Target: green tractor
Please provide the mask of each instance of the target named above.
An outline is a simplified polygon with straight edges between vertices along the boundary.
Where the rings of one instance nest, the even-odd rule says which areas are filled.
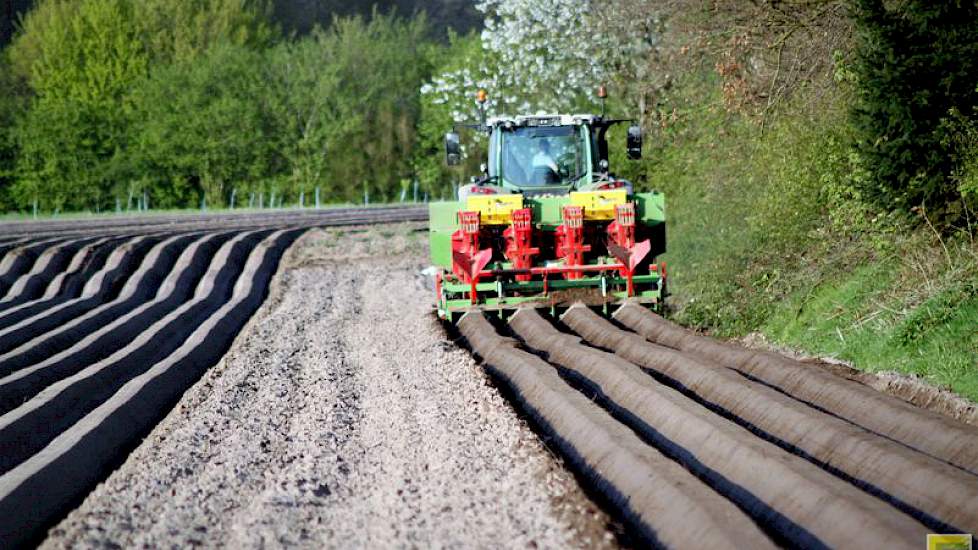
[[[556,309],[581,301],[607,310],[611,305],[629,300],[660,310],[666,293],[666,266],[655,259],[666,251],[664,197],[660,192],[634,193],[630,182],[614,176],[609,170],[607,131],[614,125],[629,121],[586,115],[542,115],[492,118],[471,126],[488,134],[488,158],[481,176],[459,189],[457,201],[429,203],[431,262],[442,271],[436,276],[437,309],[440,317],[454,321],[468,310],[498,311],[502,315],[523,305]],[[448,165],[460,164],[462,153],[460,137],[455,129],[445,137]],[[630,126],[627,135],[627,152],[630,159],[642,158],[642,132],[639,126]],[[485,93],[480,91],[479,104],[485,103]]]

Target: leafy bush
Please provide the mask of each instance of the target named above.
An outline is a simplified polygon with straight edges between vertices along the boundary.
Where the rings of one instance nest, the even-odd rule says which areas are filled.
[[[23,96],[19,91],[16,79],[11,72],[7,56],[0,52],[0,211],[8,210],[12,207],[11,198],[9,194],[15,175],[14,170],[17,156],[15,126],[17,118],[24,108]]]
[[[215,49],[195,61],[160,66],[132,92],[132,142],[128,152],[135,174],[144,174],[143,185],[147,184],[158,206],[171,207],[194,202],[196,193],[181,192],[181,188],[200,189],[208,205],[224,206],[233,185],[245,187],[268,172],[274,152],[271,146],[271,130],[264,108],[264,79],[253,67],[262,66],[262,55],[244,47],[227,45]]]
[[[859,37],[854,68],[857,93],[851,119],[858,136],[857,146],[871,175],[862,187],[864,195],[884,207],[908,211],[923,204],[934,213],[943,213],[948,205],[957,201],[958,191],[951,177],[954,167],[950,139],[942,122],[953,108],[962,113],[973,113],[978,104],[978,24],[978,4],[972,1],[952,1],[908,0],[891,5],[883,0],[857,0],[854,5]]]
[[[970,116],[964,116],[958,109],[953,109],[945,122],[944,128],[949,138],[949,144],[953,154],[953,159],[956,165],[953,175],[953,180],[961,197],[961,205],[964,212],[965,223],[969,233],[974,234],[977,230],[976,226],[975,213],[978,209],[978,109]]]

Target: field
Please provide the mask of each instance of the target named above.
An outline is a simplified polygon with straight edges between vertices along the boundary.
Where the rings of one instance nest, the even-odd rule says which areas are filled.
[[[914,394],[867,374],[708,339],[630,305],[608,319],[577,305],[556,318],[524,310],[506,321],[472,312],[451,328],[434,317],[424,212],[415,208],[374,208],[231,215],[220,214],[0,224],[0,547],[275,546],[331,547],[452,546],[611,547],[619,546],[800,547],[920,547],[927,532],[978,532],[978,435],[973,414],[925,387]],[[891,389],[917,404],[873,388]]]

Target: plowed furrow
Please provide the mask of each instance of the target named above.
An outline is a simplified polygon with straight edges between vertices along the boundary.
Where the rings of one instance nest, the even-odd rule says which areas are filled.
[[[84,247],[77,253],[66,271],[59,274],[50,283],[43,296],[0,312],[0,331],[32,317],[56,311],[67,303],[83,298],[92,298],[92,293],[84,294],[85,289],[100,285],[104,278],[103,273],[114,267],[110,260],[115,261],[120,252],[119,245],[130,239],[137,243],[146,239],[145,235],[133,238],[121,237],[104,237]]]
[[[810,367],[776,354],[751,350],[721,343],[681,328],[639,307],[625,306],[614,315],[621,323],[650,340],[738,370],[807,403],[817,406],[867,429],[888,437],[974,473],[978,473],[978,428],[954,421],[942,415],[915,407],[911,404],[858,383],[843,379],[823,370]]]
[[[66,270],[72,260],[78,252],[98,239],[91,237],[67,241],[48,248],[39,254],[31,268],[12,283],[0,301],[0,312],[37,298],[43,295],[47,287],[58,275]]]
[[[44,243],[55,244],[72,239],[171,234],[177,232],[198,232],[239,231],[265,229],[303,228],[333,226],[337,227],[427,220],[427,210],[423,207],[385,207],[381,208],[353,208],[295,211],[281,211],[253,214],[220,214],[161,216],[156,221],[119,224],[104,227],[94,222],[106,220],[89,220],[85,222],[67,224],[65,228],[53,231],[38,230],[31,233],[31,237],[12,247],[8,254],[0,255],[0,278],[4,273],[4,259],[10,256],[12,260],[26,248]],[[33,223],[42,224],[46,222],[19,222],[20,232]],[[151,220],[158,217],[150,216]]]
[[[138,367],[134,374],[115,373],[125,377],[123,384],[113,383],[114,391],[106,398],[99,396],[93,406],[82,404],[86,412],[48,440],[45,445],[0,476],[0,541],[18,543],[32,540],[42,528],[72,506],[110,469],[117,465],[193,382],[226,351],[237,332],[264,299],[269,280],[283,251],[300,233],[294,230],[276,232],[257,246],[247,247],[246,237],[222,249],[222,262],[235,267],[230,271],[223,269],[206,277],[197,288],[201,295],[221,297],[218,307],[198,311],[190,333],[181,338],[178,346],[153,359],[154,363]],[[140,339],[138,350],[159,333],[154,332]],[[59,389],[69,391],[77,383],[83,383],[82,377]],[[118,358],[123,362],[129,353]]]
[[[93,262],[95,257],[101,252],[107,251],[116,246],[115,238],[101,237],[78,249],[64,270],[56,274],[49,283],[40,297],[17,307],[28,306],[38,301],[47,300],[70,292],[71,283],[89,274],[88,268]]]
[[[88,410],[113,393],[121,384],[175,350],[199,324],[226,302],[249,254],[268,232],[263,232],[243,233],[228,241],[214,255],[209,267],[190,296],[185,291],[172,293],[168,299],[144,310],[77,353],[65,354],[42,368],[32,368],[30,374],[0,380],[0,405],[5,410],[21,402],[32,392],[39,392],[28,401],[0,418],[0,440],[16,440],[22,442],[15,454],[0,457],[0,473],[46,444],[47,439],[85,414]],[[46,426],[46,434],[35,433],[38,425]],[[181,289],[193,289],[194,285],[183,285]]]
[[[51,310],[42,311],[0,330],[0,353],[5,353],[21,345],[34,335],[54,330],[67,321],[109,299],[120,290],[129,274],[157,240],[150,237],[137,237],[113,249],[106,261],[86,282],[79,299],[65,302]],[[0,366],[0,373],[4,372]]]
[[[9,250],[0,261],[0,299],[6,296],[12,285],[33,267],[36,261],[44,252],[56,247],[64,240],[56,238],[32,242]]]
[[[234,235],[230,233],[205,234],[194,239],[179,238],[155,248],[133,276],[128,280],[117,298],[92,309],[80,303],[76,308],[38,319],[37,323],[52,324],[48,317],[55,317],[56,328],[46,332],[27,331],[38,335],[0,357],[0,410],[5,412],[10,403],[17,403],[24,395],[7,387],[14,382],[28,391],[37,385],[18,381],[25,376],[40,376],[39,380],[56,380],[104,358],[129,343],[134,336],[187,300],[210,265],[211,259],[222,245]]]
[[[583,345],[578,337],[560,332],[533,310],[523,310],[511,319],[510,326],[526,345],[563,369],[565,374],[582,386],[621,421],[741,508],[777,541],[787,546],[811,548],[856,545],[916,548],[927,532],[926,528],[906,515],[798,457],[789,454],[734,423],[717,416],[707,409],[651,378],[637,366],[615,355]]]
[[[123,460],[197,378],[226,352],[234,338],[264,299],[272,276],[285,249],[308,227],[354,225],[427,219],[425,207],[260,212],[252,214],[115,218],[97,220],[0,224],[0,339],[0,548],[40,541],[45,528],[57,520]]]
[[[28,241],[28,237],[15,237],[11,238],[3,238],[0,242],[0,259],[9,251],[17,247],[22,245]]]
[[[751,430],[756,434],[848,481],[909,514],[933,530],[944,532],[978,532],[978,508],[960,504],[978,502],[978,478],[963,470],[833,416],[807,406],[767,386],[751,381],[724,367],[705,363],[693,356],[650,343],[640,335],[622,330],[584,307],[573,307],[561,318],[565,324],[591,344],[613,351],[621,357],[647,370],[696,401]]]
[[[459,328],[475,353],[482,357],[491,373],[511,389],[520,405],[550,436],[579,473],[589,480],[620,509],[633,528],[650,544],[683,547],[694,540],[697,546],[709,548],[765,548],[774,546],[748,517],[685,470],[647,445],[583,396],[572,390],[547,363],[532,354],[516,349],[512,340],[499,336],[480,313],[469,313],[459,322]]]

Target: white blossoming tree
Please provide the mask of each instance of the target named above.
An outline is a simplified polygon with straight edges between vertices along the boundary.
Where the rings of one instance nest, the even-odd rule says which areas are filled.
[[[569,109],[583,98],[590,97],[593,89],[607,78],[607,73],[597,54],[604,47],[607,40],[592,35],[591,11],[594,3],[590,0],[481,0],[476,7],[486,15],[482,41],[483,46],[496,64],[496,78],[499,89],[508,95],[519,111],[542,110],[552,111]]]
[[[638,77],[655,47],[659,20],[654,0],[479,0],[475,7],[486,16],[482,36],[454,40],[439,74],[422,88],[423,128],[428,154],[454,121],[477,121],[479,116],[475,93],[480,87],[489,91],[488,115],[545,112],[592,111],[597,108],[596,92],[599,84],[619,82],[618,90]],[[459,177],[428,161],[419,160],[417,167],[423,181],[434,188],[448,176]],[[478,166],[481,149],[466,161],[465,173],[473,173],[472,166]],[[476,136],[467,140],[470,149],[479,142]]]

